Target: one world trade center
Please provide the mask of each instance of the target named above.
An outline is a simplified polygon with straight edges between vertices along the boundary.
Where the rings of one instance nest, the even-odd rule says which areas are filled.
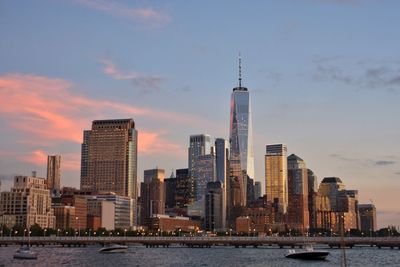
[[[246,87],[242,87],[241,66],[241,59],[239,56],[239,85],[233,89],[230,105],[230,174],[232,182],[236,184],[237,190],[231,193],[230,200],[231,205],[236,206],[246,206],[247,192],[247,176],[254,179],[254,157],[253,146],[252,125],[251,108],[249,91]]]

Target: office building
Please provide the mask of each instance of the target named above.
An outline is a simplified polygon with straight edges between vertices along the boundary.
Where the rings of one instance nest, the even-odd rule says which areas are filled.
[[[133,119],[117,119],[115,120],[97,120],[93,121],[91,130],[84,132],[82,148],[81,173],[81,190],[96,193],[104,193],[113,192],[118,195],[132,197],[135,201],[137,197],[137,133]]]
[[[275,207],[276,211],[283,216],[287,213],[288,201],[288,195],[287,172],[287,147],[282,144],[276,144],[272,145],[266,145],[265,166],[265,184],[267,200],[271,202]],[[283,220],[283,217],[275,217],[279,220]]]
[[[309,217],[310,229],[316,229],[316,222],[317,218],[316,211],[316,201],[318,190],[318,184],[317,177],[311,169],[308,169],[308,201]]]
[[[190,177],[188,186],[190,203],[191,203],[197,200],[199,194],[197,192],[197,179],[196,175],[197,175],[195,168],[202,164],[197,163],[198,157],[212,154],[211,153],[211,149],[212,145],[210,136],[206,134],[200,134],[196,135],[192,135],[190,136],[188,152],[188,157],[189,175]]]
[[[230,114],[230,174],[239,184],[240,195],[238,195],[239,199],[228,201],[231,203],[235,203],[241,206],[246,206],[247,195],[247,176],[254,179],[254,156],[253,147],[252,122],[250,96],[248,89],[242,86],[241,65],[241,60],[239,57],[239,85],[233,89],[230,106],[231,107]]]
[[[141,183],[141,206],[142,210],[141,214],[142,218],[142,225],[149,218],[154,214],[165,214],[165,191],[164,184],[165,174],[165,170],[156,168],[157,169],[144,170],[144,182]]]
[[[377,223],[376,210],[375,205],[371,204],[359,204],[360,223],[360,227],[361,231],[367,232],[371,234],[371,231],[374,232],[377,230]]]
[[[90,219],[90,223],[91,229],[96,230],[101,227],[107,230],[122,229],[129,229],[135,224],[134,221],[133,209],[134,205],[133,199],[129,197],[112,194],[107,194],[103,195],[87,196],[88,216]]]
[[[219,180],[215,182],[211,182],[207,183],[207,186],[205,198],[205,226],[206,230],[215,231],[220,231],[225,229],[225,221],[226,221],[224,208],[223,203],[224,198],[223,185]]]
[[[216,159],[215,155],[212,149],[210,154],[205,155],[197,156],[194,162],[192,170],[192,174],[195,179],[196,195],[196,201],[203,201],[205,196],[206,192],[207,183],[215,181],[216,175],[215,161]]]
[[[309,218],[308,195],[308,170],[306,167],[305,163],[301,158],[294,154],[292,154],[287,158],[288,174],[288,223],[292,229],[297,229],[302,232],[305,232],[309,227]]]
[[[48,188],[51,192],[52,195],[56,195],[59,193],[60,189],[61,169],[61,155],[49,155],[47,161],[47,184]]]
[[[191,201],[191,193],[190,180],[189,169],[185,168],[186,169],[177,169],[176,172],[176,193],[175,198],[176,206],[180,208],[186,208],[189,203],[190,205]]]
[[[176,192],[177,180],[173,172],[170,177],[164,180],[165,188],[165,204],[166,208],[172,208],[176,207]]]

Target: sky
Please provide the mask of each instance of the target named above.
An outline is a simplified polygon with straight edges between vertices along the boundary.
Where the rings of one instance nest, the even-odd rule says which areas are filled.
[[[264,185],[264,157],[266,144],[285,143],[289,152],[300,156],[321,181],[324,177],[335,176],[341,178],[347,189],[358,189],[361,203],[374,203],[378,211],[378,226],[400,225],[400,146],[399,142],[400,88],[400,37],[398,33],[400,1],[390,0],[295,0],[263,1],[205,1],[61,0],[23,1],[5,0],[0,2],[0,176],[3,190],[10,189],[15,174],[29,175],[35,169],[39,176],[45,177],[47,154],[62,154],[62,185],[79,187],[80,151],[83,130],[91,128],[91,121],[96,119],[133,118],[139,133],[138,172],[139,181],[143,180],[143,170],[158,166],[170,174],[174,169],[187,168],[187,150],[190,134],[208,133],[213,137],[229,138],[229,104],[231,91],[238,83],[238,53],[242,56],[243,85],[249,88],[252,105],[255,158],[255,179]]]

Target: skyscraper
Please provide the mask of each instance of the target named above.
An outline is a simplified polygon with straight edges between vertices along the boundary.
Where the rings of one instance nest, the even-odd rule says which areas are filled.
[[[60,191],[60,187],[61,167],[61,157],[60,155],[56,155],[50,156],[49,154],[47,162],[47,184],[48,188],[51,192],[52,196],[53,195]]]
[[[188,151],[188,155],[189,177],[190,177],[188,186],[190,202],[196,201],[198,196],[197,191],[196,184],[197,186],[196,178],[197,180],[195,166],[199,166],[202,165],[198,162],[196,163],[199,157],[211,154],[211,148],[212,144],[210,135],[206,134],[199,134],[197,135],[190,135],[190,141]]]
[[[203,200],[206,192],[207,183],[215,181],[216,174],[215,161],[215,155],[212,149],[211,154],[198,156],[194,162],[193,168],[192,170],[192,174],[195,180],[196,196],[196,201]]]
[[[230,179],[229,178],[229,145],[228,141],[222,138],[216,138],[215,143],[216,165],[216,181],[218,181],[222,184],[223,198],[223,204],[222,202],[223,210],[223,215],[222,213],[223,221],[223,229],[226,225],[227,214],[230,208],[228,204],[230,203],[229,198]]]
[[[156,168],[157,169],[144,170],[144,182],[141,183],[141,194],[142,220],[142,224],[146,224],[144,222],[154,214],[165,214],[165,188],[164,184],[165,174],[165,170]]]
[[[133,119],[119,119],[115,120],[95,120],[92,124],[92,129],[88,131],[84,131],[84,138],[82,146],[81,177],[81,189],[94,192],[113,192],[119,195],[131,197],[136,201],[137,197],[137,133]]]
[[[241,60],[239,57],[239,86],[234,88],[231,96],[230,111],[230,175],[238,180],[240,189],[239,200],[229,201],[233,203],[237,203],[242,206],[246,206],[247,192],[247,176],[254,179],[254,159],[252,129],[252,125],[251,108],[249,91],[246,87],[242,87],[241,66]]]
[[[309,226],[309,219],[308,196],[308,170],[306,167],[305,163],[301,158],[294,154],[292,154],[287,158],[288,162],[288,221],[292,228],[296,228],[301,231],[305,231]]]
[[[224,207],[223,206],[223,184],[219,181],[214,182],[209,182],[207,185],[205,199],[205,226],[207,230],[215,231],[216,230],[220,231],[225,229]]]
[[[288,202],[288,195],[287,172],[287,147],[282,144],[276,144],[272,145],[266,145],[265,166],[265,181],[267,200],[271,202],[279,213],[282,215],[286,214],[287,210]],[[281,219],[278,215],[277,220]]]

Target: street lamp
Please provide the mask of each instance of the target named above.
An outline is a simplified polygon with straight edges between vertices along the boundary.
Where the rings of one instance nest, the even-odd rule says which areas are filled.
[[[124,237],[126,237],[126,235],[127,229],[124,229]]]
[[[230,227],[229,232],[231,238],[232,235],[232,229]]]
[[[47,230],[45,227],[44,232],[43,236],[44,235],[45,238]]]

